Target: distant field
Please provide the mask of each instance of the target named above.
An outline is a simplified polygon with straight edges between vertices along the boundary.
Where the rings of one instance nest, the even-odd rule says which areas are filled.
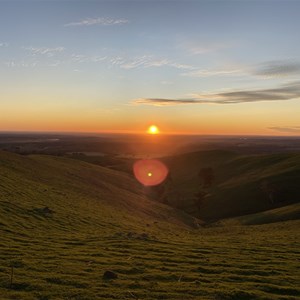
[[[41,299],[86,299],[200,299],[227,300],[260,299],[295,300],[300,298],[300,243],[299,220],[255,226],[215,226],[195,228],[195,218],[164,205],[147,200],[141,188],[129,174],[71,159],[47,156],[21,156],[0,151],[0,299]],[[116,272],[118,279],[106,280],[101,277],[106,270]],[[10,283],[13,265],[13,283]]]

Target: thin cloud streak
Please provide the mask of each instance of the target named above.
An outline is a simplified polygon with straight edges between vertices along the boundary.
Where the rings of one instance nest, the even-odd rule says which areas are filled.
[[[171,99],[153,98],[140,98],[132,101],[132,104],[139,105],[143,105],[162,106],[172,106],[176,105],[193,104],[206,103],[206,102],[198,100],[190,99]]]
[[[178,99],[150,98],[141,98],[133,100],[131,104],[140,105],[165,106],[183,105],[190,104],[232,104],[247,103],[267,101],[284,101],[296,99],[300,99],[300,81],[284,84],[280,87],[271,89],[243,90],[228,92],[224,92],[208,94],[194,94],[194,98]]]
[[[286,61],[273,61],[262,64],[253,72],[254,75],[273,78],[271,77],[278,77],[296,75],[300,74],[300,63],[288,60]]]
[[[119,25],[123,25],[129,23],[129,20],[125,19],[116,19],[100,17],[98,18],[87,18],[77,22],[74,22],[68,23],[64,25],[65,27],[80,26],[86,26],[99,25],[106,26]]]
[[[178,63],[165,58],[155,58],[152,56],[148,55],[144,55],[144,56],[139,57],[129,60],[124,59],[120,59],[114,63],[120,65],[120,68],[125,69],[145,68],[156,67],[165,67],[163,66],[172,67],[178,69],[192,70],[194,67],[190,65]]]
[[[288,126],[284,127],[277,126],[273,127],[269,127],[268,129],[274,130],[279,132],[286,133],[300,133],[300,126]]]
[[[39,56],[48,59],[56,59],[51,63],[56,65],[65,63],[106,63],[111,66],[115,66],[125,70],[142,69],[151,68],[170,67],[181,70],[192,70],[194,67],[190,65],[178,63],[179,62],[172,61],[166,58],[158,58],[151,55],[145,55],[137,57],[132,58],[128,58],[120,56],[91,55],[79,54],[75,53],[67,54],[64,47],[46,48],[48,47],[26,47],[24,46],[21,48],[29,52],[29,56],[36,58]],[[19,64],[15,64],[16,67]],[[57,55],[60,54],[60,57]]]
[[[209,53],[216,52],[225,48],[229,48],[233,46],[232,45],[227,43],[213,43],[208,41],[198,42],[194,39],[194,40],[185,41],[181,42],[179,46],[192,55],[201,55]]]
[[[35,68],[37,66],[37,62],[33,62],[19,61],[15,61],[11,60],[13,61],[8,61],[4,62],[4,65],[9,68]]]
[[[234,66],[230,67],[226,67],[218,69],[198,69],[194,68],[194,70],[180,74],[183,76],[190,77],[199,77],[201,78],[219,76],[253,76],[268,79],[291,76],[300,75],[300,62],[288,60],[282,60],[280,61],[276,61],[266,62],[252,66],[244,66],[236,67]]]
[[[94,63],[101,62],[107,60],[107,56],[90,56],[78,54],[72,54],[71,57],[71,62],[80,63],[88,63],[92,62]]]
[[[192,77],[202,77],[221,76],[240,76],[241,74],[245,75],[246,74],[245,70],[241,69],[222,69],[214,70],[200,69],[202,70],[197,70],[184,73],[180,74],[183,76]]]
[[[66,49],[63,47],[48,48],[46,47],[35,47],[29,46],[31,47],[22,47],[23,49],[28,51],[30,52],[32,56],[40,55],[44,55],[48,57],[52,57],[59,53],[63,52]]]

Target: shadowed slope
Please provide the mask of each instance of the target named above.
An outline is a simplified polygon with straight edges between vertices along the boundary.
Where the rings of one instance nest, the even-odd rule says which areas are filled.
[[[300,154],[245,155],[241,155],[230,152],[222,151],[204,151],[175,156],[164,159],[170,169],[173,181],[169,188],[169,197],[168,202],[172,205],[181,207],[186,211],[207,221],[212,221],[224,218],[239,216],[263,211],[287,205],[293,203],[298,202],[300,198]],[[211,167],[214,173],[214,180],[212,186],[207,189],[207,195],[199,207],[195,206],[194,201],[196,193],[203,188],[199,174],[200,169]],[[272,198],[269,194],[272,189]],[[268,188],[263,188],[265,184]]]

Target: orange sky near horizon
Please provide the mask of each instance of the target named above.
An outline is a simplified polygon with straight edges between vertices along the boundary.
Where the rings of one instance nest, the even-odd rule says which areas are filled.
[[[13,131],[52,132],[77,132],[82,133],[86,132],[105,133],[118,133],[147,134],[149,124],[154,122],[142,122],[138,124],[133,124],[132,128],[131,126],[122,122],[111,124],[102,124],[96,120],[90,120],[87,122],[79,122],[76,120],[68,119],[64,118],[58,119],[54,122],[50,122],[47,120],[29,119],[25,119],[16,121],[8,121],[1,125],[1,131]],[[298,136],[298,133],[280,133],[269,129],[261,130],[260,126],[254,126],[250,124],[244,124],[242,125],[236,121],[235,121],[230,124],[219,126],[216,124],[203,124],[203,126],[199,128],[193,128],[192,131],[189,127],[178,124],[166,124],[163,122],[158,122],[154,123],[159,127],[159,134],[178,134],[191,135],[195,134],[204,135],[259,135],[282,136]]]
[[[134,106],[129,106],[111,109],[92,109],[82,106],[82,107],[59,105],[42,105],[37,103],[24,107],[20,105],[13,106],[8,103],[1,108],[0,131],[33,131],[78,132],[145,133],[150,125],[154,124],[159,127],[161,134],[187,134],[220,135],[298,135],[298,132],[280,132],[270,129],[271,126],[286,126],[286,124],[297,127],[298,111],[288,106],[283,107],[277,103],[272,106],[272,113],[268,112],[268,103],[258,107],[252,104],[239,104],[239,106],[248,106],[242,110],[240,108],[227,106],[221,109],[209,106],[204,113],[200,115],[197,110],[187,107],[189,114],[181,114],[181,107],[174,108],[146,107],[142,109],[138,109]],[[276,122],[272,121],[274,118]]]

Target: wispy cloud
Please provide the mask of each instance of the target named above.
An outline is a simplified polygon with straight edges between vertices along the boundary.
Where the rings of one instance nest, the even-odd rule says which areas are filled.
[[[170,67],[182,70],[192,70],[194,67],[190,65],[178,63],[165,58],[158,58],[151,55],[144,55],[136,57],[131,58],[120,56],[96,56],[98,55],[93,56],[89,55],[90,56],[79,54],[71,54],[71,62],[83,63],[96,62],[106,62],[112,66],[117,66],[122,69],[128,70],[140,68],[153,68],[166,67]]]
[[[71,62],[82,63],[88,63],[92,62],[96,63],[97,62],[101,62],[107,60],[107,56],[101,56],[93,55],[95,56],[90,56],[79,54],[72,54],[71,57]]]
[[[94,63],[105,63],[111,67],[115,66],[126,70],[130,70],[139,68],[143,69],[152,68],[169,67],[181,70],[194,70],[193,66],[174,61],[163,57],[157,57],[153,55],[144,55],[133,57],[127,57],[116,55],[117,56],[103,55],[95,55],[76,53],[68,53],[65,47],[44,47],[22,46],[21,48],[28,53],[27,58],[29,61],[28,65],[30,65],[33,59],[39,62],[39,65],[48,66],[57,66],[62,64],[75,63],[73,64]],[[21,64],[16,62],[8,64],[16,66]]]
[[[65,27],[74,26],[84,26],[99,25],[108,26],[117,25],[121,25],[129,23],[129,20],[125,19],[117,19],[109,18],[99,17],[97,18],[88,18],[75,22],[68,23],[64,25]]]
[[[175,62],[169,62],[169,64],[168,65],[175,68],[180,69],[190,70],[194,70],[196,68],[190,65],[177,63]]]
[[[280,61],[272,61],[264,63],[260,65],[254,70],[253,74],[258,76],[269,77],[279,77],[295,75],[300,75],[300,62],[288,60],[282,60]]]
[[[115,65],[119,66],[125,63],[125,59],[123,57],[119,56],[114,56],[116,57],[110,57],[109,62],[111,65]]]
[[[189,104],[202,103],[206,103],[195,99],[176,99],[156,98],[140,98],[132,101],[132,104],[139,105],[143,105],[162,106],[169,106],[180,105]]]
[[[137,57],[133,59],[126,59],[119,57],[112,59],[112,63],[120,66],[121,68],[126,69],[133,69],[141,67],[145,67],[149,61],[150,60],[150,56],[144,55],[143,56]]]
[[[221,76],[238,76],[242,74],[246,75],[246,71],[242,69],[238,68],[225,68],[223,69],[210,69],[212,70],[206,69],[200,69],[187,72],[181,74],[182,76],[193,77],[202,77]]]
[[[18,61],[10,60],[12,61],[8,61],[4,62],[4,65],[9,68],[33,68],[37,66],[37,62],[30,62],[22,61]]]
[[[141,98],[133,100],[132,103],[138,105],[168,106],[191,104],[234,104],[254,102],[269,101],[283,101],[296,99],[300,99],[300,81],[297,81],[283,85],[277,88],[270,89],[240,90],[227,92],[223,92],[207,94],[193,94],[193,98],[177,99],[153,98]]]
[[[6,42],[0,42],[0,47],[7,47],[10,45]]]
[[[180,47],[182,48],[189,53],[193,55],[200,55],[218,51],[224,49],[224,48],[228,48],[232,46],[231,44],[221,42],[219,43],[215,43],[207,41],[203,41],[199,42],[195,37],[194,39],[192,39],[181,42]]]
[[[199,77],[232,76],[253,76],[262,78],[266,79],[270,79],[280,77],[286,77],[291,76],[300,75],[300,62],[296,61],[286,60],[282,60],[278,61],[272,61],[250,66],[244,65],[239,65],[227,66],[216,69],[197,69],[195,68],[187,72],[182,73],[181,76],[194,77]]]
[[[287,126],[283,127],[269,127],[268,129],[274,130],[279,132],[288,133],[300,133],[300,126]]]
[[[166,58],[157,58],[153,56],[149,55],[144,55],[142,56],[136,57],[131,59],[127,59],[122,57],[116,56],[118,57],[111,58],[110,62],[114,65],[118,65],[123,69],[149,68],[152,67],[164,67],[164,66],[176,68],[176,69],[191,70],[195,68],[193,66],[172,61]]]
[[[63,52],[66,49],[63,47],[48,48],[46,47],[35,47],[29,46],[31,47],[21,47],[24,49],[28,51],[29,51],[32,56],[40,55],[44,55],[48,57],[52,57],[56,55],[55,54]]]

